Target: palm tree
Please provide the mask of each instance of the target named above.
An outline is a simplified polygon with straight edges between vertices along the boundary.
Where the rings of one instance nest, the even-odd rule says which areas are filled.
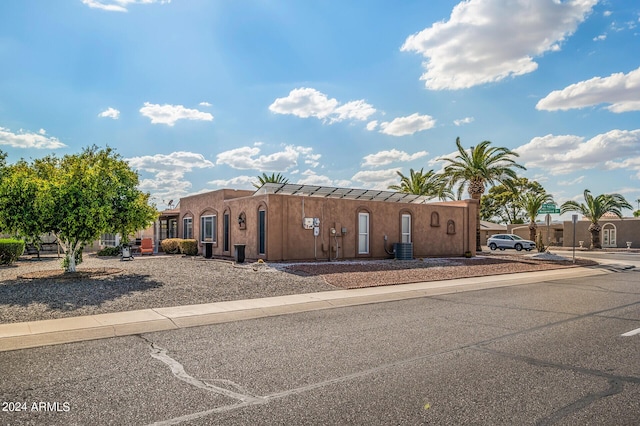
[[[426,196],[432,198],[438,197],[441,201],[448,198],[453,199],[453,194],[446,184],[441,175],[436,174],[433,169],[424,173],[422,168],[418,171],[410,170],[410,176],[405,176],[399,171],[395,172],[401,177],[400,185],[391,185],[387,188],[403,193]]]
[[[259,182],[253,184],[254,187],[258,188],[262,187],[265,183],[271,183],[288,184],[290,181],[279,173],[272,173],[270,177],[268,174],[264,173],[263,172],[261,176],[257,176]]]
[[[541,193],[526,192],[528,193],[521,194],[518,201],[521,208],[525,210],[526,214],[530,221],[529,223],[530,239],[532,241],[536,241],[537,225],[535,220],[543,204],[554,202],[552,195],[545,192]]]
[[[622,195],[618,194],[603,194],[593,197],[588,189],[584,191],[585,205],[572,200],[566,202],[561,205],[561,214],[572,211],[578,212],[587,218],[590,219],[591,223],[588,229],[591,235],[591,240],[590,249],[598,248],[602,248],[600,241],[600,235],[601,227],[598,222],[602,216],[607,213],[611,213],[622,219],[621,208],[633,209],[632,207]]]
[[[468,152],[462,147],[459,136],[455,141],[459,152],[454,159],[448,158],[439,158],[449,163],[444,169],[443,174],[448,181],[450,187],[459,184],[458,193],[458,199],[462,195],[464,184],[467,184],[468,192],[472,199],[480,201],[481,197],[485,190],[485,184],[505,183],[510,179],[516,180],[517,176],[513,168],[525,169],[525,167],[515,162],[513,158],[520,156],[515,152],[503,147],[490,147],[491,141],[484,141],[476,146],[472,146]],[[478,206],[476,221],[476,251],[481,251],[480,224],[480,210]]]

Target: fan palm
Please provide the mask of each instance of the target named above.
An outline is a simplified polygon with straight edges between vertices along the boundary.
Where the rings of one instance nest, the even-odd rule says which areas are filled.
[[[443,174],[450,187],[459,185],[457,198],[461,197],[465,183],[471,198],[480,201],[482,195],[485,191],[485,184],[504,183],[509,180],[518,178],[513,168],[525,169],[525,167],[515,162],[513,158],[520,156],[515,152],[503,147],[490,147],[491,141],[484,141],[476,146],[472,146],[468,152],[462,147],[459,136],[456,140],[458,152],[455,158],[442,158],[438,159],[450,163],[444,167]],[[480,209],[478,208],[476,220],[476,250],[481,252],[480,225]]]
[[[262,187],[265,183],[273,183],[286,184],[290,181],[279,173],[272,173],[270,176],[263,172],[261,176],[257,176],[259,182],[253,184],[254,187],[258,188]]]
[[[451,191],[447,186],[441,175],[436,174],[432,169],[424,173],[422,168],[418,171],[410,170],[409,176],[406,176],[399,171],[396,172],[401,179],[399,185],[391,185],[387,188],[403,193],[426,196],[432,198],[438,197],[441,201],[448,198],[452,199],[453,195]]]
[[[591,194],[589,190],[585,190],[584,193],[585,204],[571,200],[566,202],[561,205],[561,214],[572,211],[578,212],[590,220],[591,223],[588,229],[591,235],[590,249],[598,248],[602,248],[600,241],[600,234],[601,228],[599,221],[604,214],[609,213],[613,214],[622,219],[621,209],[625,208],[632,209],[632,207],[622,195],[618,194],[602,194],[595,197]]]
[[[522,209],[524,209],[526,214],[530,221],[528,226],[530,232],[529,236],[531,241],[536,241],[537,225],[535,220],[543,204],[554,202],[552,195],[547,193],[536,193],[528,192],[523,194],[519,198],[519,204]]]

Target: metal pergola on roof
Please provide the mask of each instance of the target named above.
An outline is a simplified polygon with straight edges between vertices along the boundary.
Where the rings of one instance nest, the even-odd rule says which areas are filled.
[[[345,188],[322,186],[298,184],[264,183],[259,189],[255,191],[254,195],[263,194],[272,194],[297,195],[324,198],[332,198],[373,201],[396,202],[422,204],[429,202],[431,198],[425,196],[391,191]]]

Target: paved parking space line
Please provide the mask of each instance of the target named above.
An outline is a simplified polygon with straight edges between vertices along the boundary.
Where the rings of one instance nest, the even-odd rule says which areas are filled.
[[[629,337],[638,334],[640,334],[640,328],[634,330],[621,334],[622,337]]]

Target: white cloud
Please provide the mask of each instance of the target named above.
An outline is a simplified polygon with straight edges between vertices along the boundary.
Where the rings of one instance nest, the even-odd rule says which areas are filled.
[[[394,136],[399,136],[410,135],[420,131],[426,130],[434,127],[436,120],[432,117],[428,115],[419,115],[417,112],[407,117],[400,117],[396,118],[390,122],[384,122],[380,124],[380,133],[382,133]]]
[[[420,151],[413,154],[409,154],[403,151],[400,151],[396,149],[384,151],[368,155],[364,157],[363,167],[377,167],[387,165],[396,162],[406,162],[415,160],[427,156],[428,152],[424,151]]]
[[[153,174],[154,178],[145,178],[140,181],[139,189],[152,194],[157,204],[164,200],[164,204],[171,199],[175,201],[187,195],[192,183],[185,179],[185,174],[196,169],[203,169],[215,167],[213,163],[197,153],[180,151],[169,154],[158,154],[151,156],[146,156],[127,158],[126,160],[132,168],[141,172]]]
[[[131,4],[146,4],[159,3],[161,4],[170,3],[171,0],[82,0],[82,3],[92,8],[108,11],[117,12],[126,12],[128,11],[127,7]]]
[[[311,88],[298,88],[291,91],[287,97],[278,98],[269,106],[269,110],[275,113],[282,114],[289,114],[304,118],[314,117],[327,122],[332,123],[347,120],[358,120],[363,121],[376,112],[376,108],[362,100],[350,101],[341,105],[336,99],[331,98],[315,89]]]
[[[613,74],[608,77],[597,77],[571,85],[561,90],[552,92],[537,103],[536,109],[549,111],[582,108],[605,103],[612,104],[606,108],[615,113],[640,110],[640,67],[626,74],[620,73]]]
[[[281,151],[266,155],[260,155],[261,149],[257,146],[250,147],[246,146],[219,153],[217,156],[216,164],[224,164],[236,169],[252,169],[262,171],[285,171],[296,166],[301,158],[304,163],[313,167],[317,166],[321,156],[318,154],[313,154],[313,148],[307,147],[288,145]]]
[[[568,181],[558,181],[558,185],[563,186],[569,186],[581,183],[584,181],[585,177],[584,175],[583,175]]]
[[[151,119],[151,123],[156,124],[165,124],[169,126],[174,126],[177,121],[183,119],[193,120],[212,121],[214,117],[212,114],[200,111],[196,109],[188,109],[181,105],[172,105],[166,104],[162,105],[145,102],[143,107],[139,110],[141,114]]]
[[[199,103],[199,106],[210,107],[212,106],[212,104],[208,102],[204,101]]]
[[[357,181],[362,183],[362,186],[368,189],[372,189],[387,190],[390,185],[398,184],[400,179],[396,172],[401,170],[398,168],[393,168],[391,169],[379,170],[361,171],[357,172],[352,178],[353,181]]]
[[[297,180],[296,184],[305,185],[328,186],[347,187],[350,185],[350,181],[346,180],[334,180],[327,176],[318,174],[312,170],[306,170],[301,173],[303,177]]]
[[[459,126],[463,125],[464,124],[469,124],[473,122],[474,121],[474,117],[464,117],[466,118],[454,120],[454,125]]]
[[[367,122],[366,128],[367,130],[372,131],[376,129],[378,125],[378,121],[377,120],[373,120],[368,123]]]
[[[549,135],[534,138],[528,143],[513,150],[520,154],[518,162],[529,168],[543,168],[553,175],[560,175],[592,168],[598,168],[608,170],[619,168],[625,168],[640,172],[640,129],[631,131],[621,130],[612,130],[606,133],[598,135],[586,141],[583,137],[572,135]]]
[[[258,181],[257,177],[255,176],[240,175],[229,179],[218,179],[207,182],[208,185],[211,185],[217,188],[249,189],[255,189],[253,183]]]
[[[593,41],[602,41],[606,40],[607,36],[606,33],[604,34],[602,34],[593,38]]]
[[[517,76],[533,72],[539,65],[532,59],[547,52],[560,50],[559,44],[576,29],[598,0],[548,0],[526,1],[482,0],[467,0],[455,6],[448,21],[441,21],[407,38],[400,50],[417,52],[425,58],[424,66],[425,72],[421,77],[428,89],[436,90],[469,88],[481,84],[498,81],[511,76]]]
[[[21,129],[16,134],[7,128],[0,127],[0,145],[7,145],[16,148],[23,148],[27,149],[31,148],[40,149],[56,149],[66,147],[66,145],[61,142],[56,138],[51,136],[47,136],[45,129],[40,129],[37,133],[27,132]]]
[[[100,117],[105,118],[111,118],[115,120],[117,120],[118,119],[120,115],[120,111],[111,107],[109,107],[109,108],[97,115]]]

